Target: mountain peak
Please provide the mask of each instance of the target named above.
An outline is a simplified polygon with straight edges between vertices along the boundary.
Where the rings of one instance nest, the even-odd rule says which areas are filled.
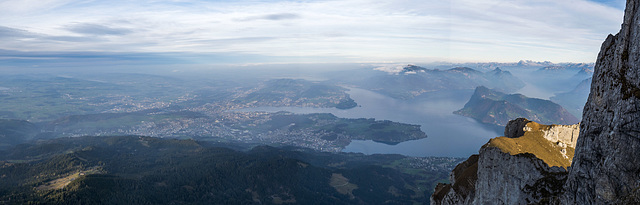
[[[471,68],[467,67],[455,67],[457,68],[453,68],[446,71],[454,72],[471,73],[481,73],[481,72]]]
[[[416,72],[423,72],[427,70],[426,68],[421,67],[411,64],[406,65],[408,66],[404,66],[401,72],[405,73],[409,73],[411,72],[415,73]]]
[[[522,117],[526,117],[547,124],[574,124],[579,121],[561,106],[550,101],[536,98],[529,98],[520,94],[507,94],[487,88],[483,86],[478,86],[471,98],[462,109],[453,113],[473,118],[481,122],[500,126],[504,126],[512,119]]]

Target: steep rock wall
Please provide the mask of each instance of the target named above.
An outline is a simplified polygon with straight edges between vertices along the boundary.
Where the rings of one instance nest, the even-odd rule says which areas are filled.
[[[504,152],[496,147],[491,147],[487,146],[480,149],[480,157],[478,163],[478,167],[475,198],[472,204],[523,204],[538,203],[542,198],[555,196],[561,192],[563,183],[566,178],[566,169],[557,166],[551,167],[533,154],[527,153],[512,155]]]
[[[478,161],[479,155],[473,155],[465,161],[457,165],[450,175],[450,184],[445,184],[439,183],[436,188],[434,193],[431,197],[431,204],[455,205],[456,204],[472,204],[476,192],[475,185],[477,178]]]
[[[602,45],[595,67],[590,95],[583,111],[583,117],[574,160],[565,186],[566,190],[560,202],[564,204],[601,204],[638,203],[637,193],[640,188],[640,119],[640,106],[638,102],[640,98],[640,13],[638,0],[628,0],[626,5],[624,21],[620,32],[614,36],[610,35]]]

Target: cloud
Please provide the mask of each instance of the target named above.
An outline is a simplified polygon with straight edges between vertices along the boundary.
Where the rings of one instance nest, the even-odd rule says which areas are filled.
[[[252,16],[240,19],[239,21],[243,21],[262,20],[271,20],[275,21],[288,20],[297,19],[301,18],[301,16],[297,14],[293,13],[278,13],[274,14],[270,14],[257,16]]]
[[[4,43],[6,44],[10,42],[17,43],[35,42],[52,41],[78,42],[83,42],[94,41],[97,39],[88,37],[68,36],[51,36],[30,32],[25,30],[8,27],[0,26],[0,39],[9,39]]]
[[[56,42],[68,42],[85,43],[89,43],[93,42],[100,41],[100,39],[94,37],[76,36],[44,36],[40,38],[40,40]]]
[[[584,0],[559,1],[555,0],[449,0],[397,0],[393,1],[355,0],[292,1],[282,0],[215,1],[193,0],[167,1],[144,0],[80,1],[46,0],[42,6],[0,0],[0,34],[0,38],[10,36],[12,40],[0,40],[0,49],[13,50],[76,52],[88,51],[187,53],[239,53],[243,56],[264,60],[266,56],[283,59],[292,56],[325,61],[378,62],[418,62],[427,59],[463,61],[516,61],[520,59],[589,62],[594,60],[606,34],[618,32],[622,19],[623,10],[602,3]]]
[[[0,38],[19,38],[30,37],[34,37],[35,35],[24,30],[12,28],[8,27],[0,26]]]
[[[18,1],[8,0],[0,0],[0,12],[5,13],[35,13],[59,7],[73,2],[73,0],[22,0]]]
[[[272,56],[229,52],[219,53],[195,53],[173,52],[98,52],[92,51],[76,52],[54,51],[28,51],[6,50],[0,49],[0,69],[4,67],[12,67],[21,68],[37,66],[57,68],[78,67],[86,67],[97,68],[103,66],[139,66],[137,65],[172,66],[179,65],[183,66],[206,65],[237,65],[260,64],[276,64],[292,62],[314,62],[318,63],[325,62],[329,59],[334,59],[334,57],[318,56],[311,58],[296,56]],[[115,69],[118,67],[110,67],[110,69]]]
[[[131,31],[133,30],[121,28],[117,28],[109,27],[101,25],[88,23],[80,23],[78,24],[74,24],[66,26],[65,29],[69,31],[81,34],[96,35],[125,35],[133,32]]]
[[[278,14],[271,14],[263,16],[262,18],[268,20],[283,20],[296,19],[301,18],[298,14],[288,13],[282,13]]]
[[[374,70],[386,72],[390,74],[398,74],[404,70],[404,67],[407,65],[384,65],[386,66],[382,66],[374,68]],[[414,73],[411,74],[415,74],[415,71]]]

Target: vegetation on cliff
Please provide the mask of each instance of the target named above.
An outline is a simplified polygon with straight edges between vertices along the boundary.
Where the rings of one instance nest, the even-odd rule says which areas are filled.
[[[488,147],[496,147],[506,153],[514,155],[529,153],[542,160],[550,167],[555,166],[562,167],[566,169],[571,165],[575,150],[573,147],[561,146],[559,142],[553,142],[543,137],[545,131],[550,129],[552,125],[545,125],[534,122],[528,122],[525,126],[527,130],[522,136],[516,137],[506,137],[504,136],[491,139],[485,146]]]

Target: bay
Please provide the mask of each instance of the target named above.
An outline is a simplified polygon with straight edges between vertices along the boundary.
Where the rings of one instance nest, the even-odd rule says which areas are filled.
[[[389,120],[397,122],[420,125],[422,130],[427,134],[427,138],[403,142],[395,145],[390,145],[369,140],[354,140],[342,151],[347,152],[358,152],[368,154],[400,154],[410,156],[430,156],[465,157],[477,153],[481,146],[491,138],[502,135],[502,128],[481,123],[469,118],[453,114],[455,110],[461,109],[473,93],[473,90],[446,91],[434,92],[418,99],[406,100],[399,100],[367,90],[356,88],[349,88],[348,94],[357,102],[359,106],[351,109],[343,110],[331,108],[285,107],[261,107],[240,109],[236,111],[264,111],[269,112],[286,111],[299,114],[318,113],[329,113],[342,118],[374,118],[378,120]]]

